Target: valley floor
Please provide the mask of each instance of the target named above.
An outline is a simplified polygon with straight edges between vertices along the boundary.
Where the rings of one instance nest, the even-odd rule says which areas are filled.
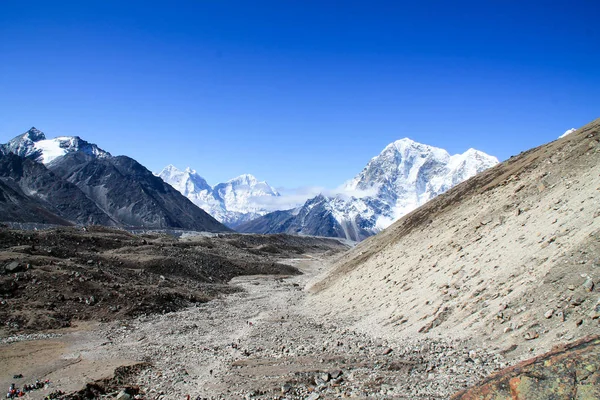
[[[51,388],[30,393],[29,398],[42,398],[57,389],[69,393],[80,389],[88,382],[112,375],[112,371],[118,366],[145,363],[137,368],[135,374],[126,379],[128,385],[139,385],[144,397],[149,399],[222,398],[272,398],[305,399],[354,397],[365,398],[448,398],[450,394],[476,382],[504,364],[500,356],[488,354],[465,343],[445,339],[409,341],[392,344],[345,329],[336,322],[314,314],[305,307],[306,285],[327,267],[327,261],[306,256],[287,261],[303,271],[303,275],[287,277],[275,276],[248,276],[234,278],[231,283],[245,290],[182,311],[102,324],[85,324],[67,331],[60,336],[0,345],[1,385],[7,388],[15,374],[23,373],[24,377],[15,383],[41,378],[52,381]],[[113,398],[126,383],[113,381]]]

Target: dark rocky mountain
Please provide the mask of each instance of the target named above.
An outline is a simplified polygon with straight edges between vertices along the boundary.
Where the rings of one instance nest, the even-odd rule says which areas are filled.
[[[49,167],[53,172],[74,184],[91,199],[106,213],[123,225],[150,228],[175,228],[212,231],[229,231],[226,227],[205,212],[180,193],[133,159],[125,156],[109,157],[94,157],[86,153],[72,152],[54,161]]]
[[[0,213],[2,221],[11,222],[29,222],[68,225],[73,223],[80,224],[95,224],[113,226],[117,224],[107,215],[75,185],[61,178],[41,164],[36,162],[29,158],[24,158],[10,153],[5,155],[0,155]]]
[[[60,137],[48,140],[41,131],[33,128],[0,147],[0,152],[4,154],[0,170],[2,178],[2,220],[8,222],[23,222],[93,224],[150,228],[175,228],[191,230],[220,232],[230,230],[209,215],[136,161],[126,156],[114,157],[109,153],[78,137]]]

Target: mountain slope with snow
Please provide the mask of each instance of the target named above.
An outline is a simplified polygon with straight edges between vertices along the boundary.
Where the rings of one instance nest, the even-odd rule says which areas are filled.
[[[401,217],[461,182],[498,163],[497,159],[480,151],[469,149],[464,153],[451,156],[446,150],[423,144],[405,138],[394,142],[384,148],[380,154],[372,159],[362,171],[353,179],[346,183],[340,193],[334,196],[319,196],[308,201],[302,206],[286,214],[286,219],[282,222],[283,214],[267,215],[239,226],[238,230],[242,232],[263,233],[290,233],[312,235],[327,233],[326,236],[335,236],[359,241],[380,231]],[[310,215],[318,215],[319,218],[306,218]]]
[[[97,146],[77,137],[59,137],[48,140],[40,130],[33,128],[0,147],[0,193],[0,209],[5,210],[0,216],[0,220],[10,222],[44,222],[112,225],[153,229],[174,228],[201,231],[223,232],[230,230],[209,215],[172,187],[154,175],[135,160],[125,156],[114,157]]]
[[[62,136],[51,139],[46,139],[45,134],[34,127],[23,134],[16,137],[2,146],[5,153],[11,153],[23,157],[31,158],[46,165],[67,154],[73,152],[81,152],[96,158],[110,157],[111,155],[97,146],[86,141],[77,136]]]
[[[162,170],[157,176],[180,192],[198,206],[223,223],[233,228],[242,223],[269,213],[257,200],[266,196],[281,196],[276,190],[263,181],[259,181],[253,176],[249,174],[242,175],[223,183],[218,184],[212,187],[194,170],[189,167],[182,171],[170,164]]]

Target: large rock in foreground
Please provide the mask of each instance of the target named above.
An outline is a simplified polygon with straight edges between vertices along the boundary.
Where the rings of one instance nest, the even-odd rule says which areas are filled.
[[[516,400],[525,399],[529,400],[542,399],[600,399],[600,336],[585,338],[570,344],[558,347],[550,352],[510,367],[492,375],[477,386],[468,390],[456,393],[451,400],[502,400],[506,399]]]

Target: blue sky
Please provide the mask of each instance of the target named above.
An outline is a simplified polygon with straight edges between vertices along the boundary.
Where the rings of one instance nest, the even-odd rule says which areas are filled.
[[[47,2],[3,0],[0,4],[0,143],[34,126],[51,136],[78,135],[113,153],[130,155],[155,172],[168,164],[193,167],[212,184],[249,172],[277,187],[321,186],[333,189],[357,173],[390,142],[405,137],[459,153],[472,146],[502,159],[554,139],[566,130],[600,117],[600,31],[597,26],[599,1],[358,1],[175,1],[163,2],[107,1]]]

